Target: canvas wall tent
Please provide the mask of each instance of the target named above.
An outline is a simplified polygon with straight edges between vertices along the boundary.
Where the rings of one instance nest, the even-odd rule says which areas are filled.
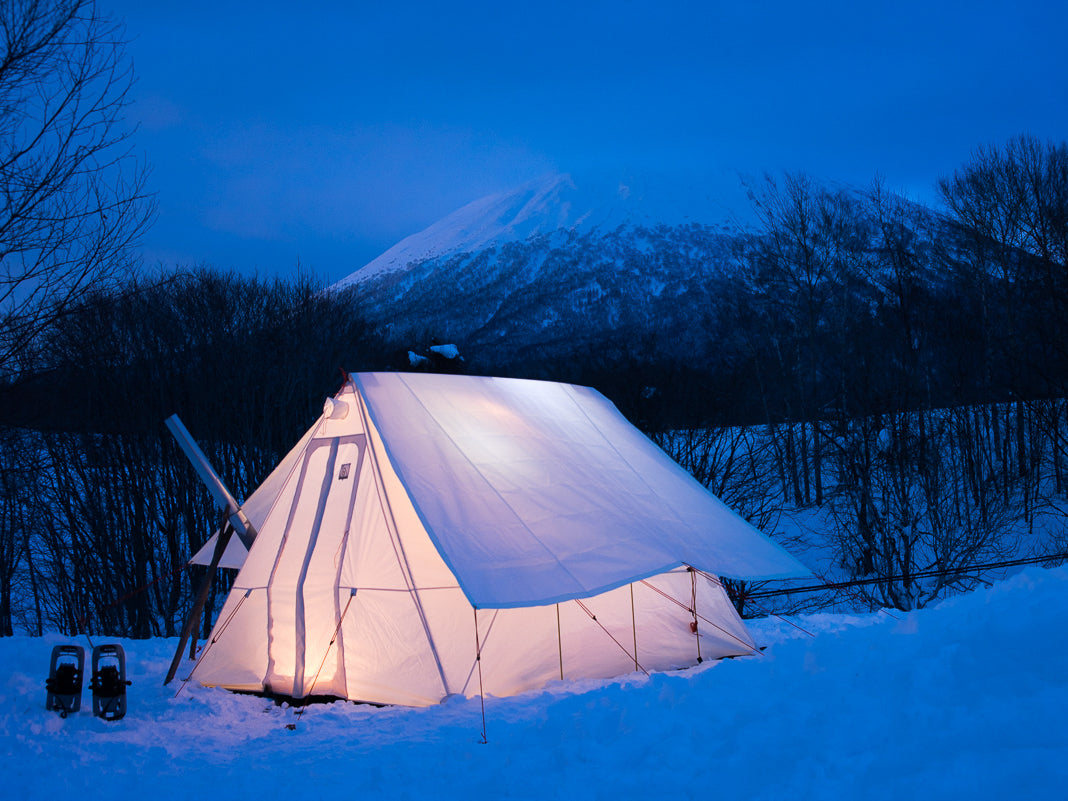
[[[547,382],[430,374],[354,374],[325,406],[324,413],[243,507],[258,533],[247,556],[233,537],[229,560],[242,566],[191,677],[203,684],[301,697],[318,694],[388,704],[428,705],[451,695],[510,695],[559,679],[615,676],[632,671],[685,667],[706,659],[752,652],[753,641],[714,576],[761,578],[807,575],[806,569],[720,502],[627,421],[595,390]]]

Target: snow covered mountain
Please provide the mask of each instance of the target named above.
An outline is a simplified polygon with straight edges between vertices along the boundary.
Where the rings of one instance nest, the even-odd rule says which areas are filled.
[[[351,290],[367,320],[384,328],[395,343],[423,349],[434,339],[458,344],[462,353],[498,368],[548,359],[557,364],[580,356],[589,363],[602,355],[618,364],[631,359],[707,367],[724,358],[723,307],[729,292],[737,292],[739,270],[752,271],[755,213],[742,179],[737,174],[721,173],[667,177],[552,176],[475,201],[403,241],[334,286]],[[907,201],[903,204],[917,251],[931,252],[935,240],[948,244],[953,236],[934,213]],[[868,202],[866,190],[828,182],[827,190],[861,206]],[[868,219],[870,237],[879,228]]]
[[[336,288],[361,284],[427,260],[474,252],[559,231],[585,234],[595,230],[606,232],[625,226],[679,225],[688,223],[723,224],[734,214],[744,214],[747,208],[740,178],[728,172],[714,172],[677,179],[628,176],[585,175],[577,178],[569,174],[546,175],[512,190],[477,199],[421,231],[406,238],[369,263],[336,284]]]
[[[699,318],[708,310],[714,279],[737,260],[740,232],[736,219],[748,213],[744,190],[736,174],[720,173],[673,180],[557,175],[534,181],[513,190],[477,200],[400,243],[334,286],[353,289],[371,321],[387,326],[395,339],[435,336],[491,358],[636,337],[669,335],[680,349],[689,346],[688,338],[701,339]]]

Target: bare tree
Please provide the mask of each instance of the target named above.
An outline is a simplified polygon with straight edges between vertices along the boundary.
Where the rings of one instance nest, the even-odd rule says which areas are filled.
[[[1014,401],[1003,423],[1012,434],[999,454],[1003,462],[1014,461],[1019,475],[1030,483],[1023,496],[1029,515],[1038,497],[1041,465],[1049,452],[1057,491],[1063,488],[1062,464],[1068,456],[1064,399],[1068,388],[1068,145],[1021,134],[1000,146],[979,147],[971,159],[938,184],[943,201],[969,236],[963,262],[989,280],[991,301],[983,300],[983,315],[1003,314],[1005,333],[992,360],[1004,364],[1002,396]]]
[[[122,27],[101,14],[94,0],[6,0],[0,4],[0,298],[0,380],[14,378],[33,359],[32,346],[45,325],[63,314],[86,287],[103,288],[132,267],[132,248],[151,221],[155,206],[145,190],[146,171],[131,151],[131,129],[123,119],[134,74],[125,52]]]
[[[774,404],[782,406],[779,421],[787,424],[780,428],[769,413],[769,426],[775,427],[780,440],[775,445],[782,455],[784,481],[788,475],[796,505],[823,504],[822,466],[825,432],[820,420],[828,406],[842,401],[834,398],[841,380],[829,380],[827,354],[844,342],[842,322],[846,317],[850,278],[863,254],[867,236],[855,199],[846,191],[831,191],[804,174],[786,174],[780,179],[767,174],[762,182],[747,189],[758,223],[759,242],[751,255],[751,290],[756,303],[761,308],[758,335],[767,343],[771,377],[780,390]]]
[[[872,605],[913,609],[977,584],[971,566],[1009,557],[1016,552],[1018,514],[1013,493],[1008,497],[999,490],[1001,484],[1014,479],[985,469],[977,452],[987,445],[987,433],[968,425],[975,410],[962,407],[948,410],[893,411],[870,418],[853,420],[841,444],[843,472],[830,506],[834,522],[832,536],[840,564],[853,576],[881,576],[887,580],[858,590]]]

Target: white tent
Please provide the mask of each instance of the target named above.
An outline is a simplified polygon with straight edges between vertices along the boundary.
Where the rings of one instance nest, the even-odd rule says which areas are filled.
[[[715,577],[761,578],[805,575],[809,571],[721,503],[637,430],[601,394],[586,388],[539,381],[426,374],[354,374],[325,406],[324,413],[242,508],[257,532],[192,676],[202,684],[300,697],[323,695],[381,703],[428,705],[451,695],[512,694],[558,679],[599,677],[693,665],[704,659],[751,653],[755,645]],[[234,537],[225,563],[240,564],[245,553]]]

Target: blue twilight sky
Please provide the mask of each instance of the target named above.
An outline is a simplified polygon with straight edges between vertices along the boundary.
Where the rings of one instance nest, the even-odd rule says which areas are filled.
[[[682,0],[497,2],[277,2],[100,0],[102,9],[124,21],[138,78],[129,117],[141,125],[135,142],[150,164],[160,215],[143,244],[147,266],[208,263],[266,275],[289,273],[299,263],[327,281],[345,277],[396,242],[472,200],[551,172],[735,169],[750,173],[784,168],[866,185],[876,173],[917,200],[932,201],[934,181],[966,160],[977,146],[1025,132],[1060,141],[1068,138],[1068,3],[1035,0],[951,2],[924,0],[821,2]]]

